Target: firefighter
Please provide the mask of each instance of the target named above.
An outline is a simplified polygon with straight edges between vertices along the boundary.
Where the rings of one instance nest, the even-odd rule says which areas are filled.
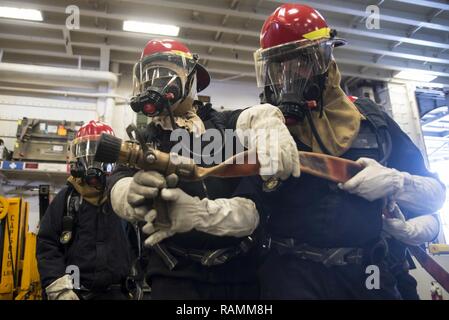
[[[256,126],[260,128],[276,119],[287,124],[279,129],[281,138],[289,131],[300,150],[326,154],[356,161],[365,168],[344,184],[337,184],[303,173],[299,178],[291,177],[280,183],[278,178],[270,181],[271,192],[265,192],[267,185],[260,177],[243,178],[234,195],[247,197],[255,202],[266,230],[266,255],[259,269],[261,295],[262,299],[395,299],[400,298],[394,278],[385,262],[388,247],[381,234],[385,204],[397,204],[409,219],[437,211],[444,203],[445,189],[438,179],[426,169],[421,153],[399,126],[370,99],[359,99],[355,105],[345,95],[340,86],[340,74],[332,53],[334,48],[345,44],[344,40],[336,37],[336,32],[330,29],[322,15],[310,6],[296,4],[284,4],[276,9],[264,23],[260,36],[261,48],[254,53],[257,82],[263,89],[263,104],[233,114],[232,127],[243,129]],[[369,270],[379,270],[374,276],[377,280],[370,284]],[[403,223],[396,232],[408,233]],[[288,157],[281,154],[281,158],[288,162]]]
[[[176,176],[165,177],[155,171],[139,171],[126,167],[118,167],[109,180],[108,188],[112,207],[118,215],[130,221],[144,222],[143,231],[150,236],[144,241],[149,248],[146,279],[151,288],[151,299],[255,299],[259,297],[257,280],[255,275],[256,261],[253,233],[258,224],[258,214],[252,200],[231,196],[237,181],[209,178],[201,182],[176,181]],[[224,128],[223,119],[217,116],[203,122],[196,113],[198,102],[197,93],[206,88],[210,81],[209,74],[185,45],[175,40],[149,40],[133,70],[134,90],[131,106],[135,112],[141,112],[152,119],[150,123],[138,136],[141,142],[168,153],[178,142],[169,138],[173,134],[187,134],[189,141],[200,138],[207,128],[221,132]],[[171,223],[170,228],[159,228],[155,221],[157,212],[153,209],[158,198],[166,203]],[[186,146],[189,158],[195,156],[191,148]]]
[[[60,190],[48,208],[41,222],[37,240],[37,251],[38,267],[43,288],[49,300],[96,300],[105,299],[109,300],[128,299],[129,293],[127,287],[133,256],[128,234],[132,234],[132,227],[113,213],[106,199],[105,187],[107,175],[111,170],[111,164],[94,162],[94,157],[97,141],[102,133],[114,134],[112,128],[107,124],[97,121],[90,121],[79,129],[70,147],[71,152],[70,175],[67,181],[67,186]]]

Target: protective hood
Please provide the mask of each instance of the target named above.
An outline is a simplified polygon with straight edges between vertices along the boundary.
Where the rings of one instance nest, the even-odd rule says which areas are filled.
[[[82,178],[75,178],[71,175],[67,180],[75,189],[82,197],[85,200],[89,203],[95,206],[98,206],[102,204],[106,201],[106,193],[104,190],[100,190],[93,187],[84,182]]]
[[[337,156],[344,154],[351,146],[358,134],[363,117],[353,103],[348,99],[346,95],[340,87],[341,76],[335,60],[331,60],[328,71],[328,77],[326,81],[326,87],[323,96],[323,103],[324,107],[323,114],[321,118],[318,112],[312,112],[312,118],[324,145],[332,155]],[[311,148],[313,152],[323,153],[312,133],[310,126],[306,118],[303,121],[288,127],[292,135]]]

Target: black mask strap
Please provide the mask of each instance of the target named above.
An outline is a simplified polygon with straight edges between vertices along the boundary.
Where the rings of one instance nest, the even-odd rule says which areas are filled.
[[[325,154],[331,155],[331,154],[327,148],[325,146],[317,130],[313,120],[312,117],[311,110],[307,108],[305,114],[310,127],[311,127],[312,133],[314,137],[317,141],[320,148]]]

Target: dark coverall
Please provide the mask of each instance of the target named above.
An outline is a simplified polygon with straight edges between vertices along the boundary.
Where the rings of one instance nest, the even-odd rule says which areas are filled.
[[[154,248],[148,249],[148,265],[146,269],[146,280],[151,288],[151,297],[158,300],[179,299],[259,299],[259,293],[256,275],[257,257],[257,251],[247,237],[241,238],[227,236],[219,237],[194,230],[186,233],[179,233],[161,242],[158,247],[158,251]],[[208,178],[202,181],[196,182],[179,181],[178,187],[191,196],[213,199],[231,197],[239,179]],[[146,141],[156,143],[159,149],[168,153],[174,143],[169,140],[171,131],[167,131],[153,125],[149,124],[144,135]],[[225,263],[207,266],[201,263],[200,259],[210,255],[216,250],[228,248],[229,259]],[[137,171],[125,167],[118,167],[111,177],[108,188],[110,191],[117,180],[132,176]],[[204,121],[202,116],[206,129],[224,129],[223,118],[219,121],[212,119]]]
[[[73,265],[79,267],[81,290],[74,290],[81,299],[98,300],[116,300],[129,298],[124,287],[126,278],[129,274],[133,257],[133,253],[127,233],[127,223],[118,217],[109,206],[107,202],[103,205],[98,207],[83,200],[75,217],[72,240],[66,245],[61,244],[60,239],[63,229],[63,218],[66,205],[68,190],[74,188],[69,185],[59,192],[49,206],[41,222],[37,240],[37,258],[42,287],[45,288],[55,280],[65,275],[67,266]]]
[[[291,177],[285,181],[273,192],[263,192],[263,181],[259,176],[243,178],[235,193],[236,196],[248,197],[255,202],[266,230],[265,257],[258,271],[262,299],[400,299],[396,286],[396,281],[385,261],[386,243],[381,238],[383,200],[377,200],[372,202],[340,190],[335,183],[303,173],[299,178]],[[391,153],[388,157],[386,166],[415,175],[434,177],[426,168],[422,155],[410,139],[387,114],[382,113],[384,124],[391,137]],[[362,122],[359,134],[352,147],[340,157],[352,160],[365,156],[380,161],[385,153],[380,146],[384,144],[378,137],[377,129],[368,118]],[[345,265],[336,265],[331,258],[325,266],[323,262],[328,250],[336,248],[355,248],[341,257]],[[380,275],[380,288],[369,290],[366,285],[367,278],[372,273],[367,273],[367,265],[375,265],[379,267]],[[298,149],[305,151],[312,151],[298,140]],[[412,218],[414,213],[408,212],[406,218]],[[234,113],[234,124],[239,114]]]
[[[390,237],[387,241],[388,241],[389,252],[386,260],[391,273],[392,273],[396,280],[397,284],[397,288],[400,294],[402,299],[407,300],[419,300],[420,298],[417,291],[417,282],[415,278],[410,274],[409,270],[416,268],[416,267],[410,254],[407,250],[407,246],[403,243],[398,240]]]

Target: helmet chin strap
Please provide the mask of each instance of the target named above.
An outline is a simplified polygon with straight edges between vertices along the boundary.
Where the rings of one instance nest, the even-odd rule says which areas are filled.
[[[168,100],[167,103],[167,109],[169,116],[173,131],[174,129],[175,131],[178,127],[174,118],[173,112],[172,109],[170,100]]]

